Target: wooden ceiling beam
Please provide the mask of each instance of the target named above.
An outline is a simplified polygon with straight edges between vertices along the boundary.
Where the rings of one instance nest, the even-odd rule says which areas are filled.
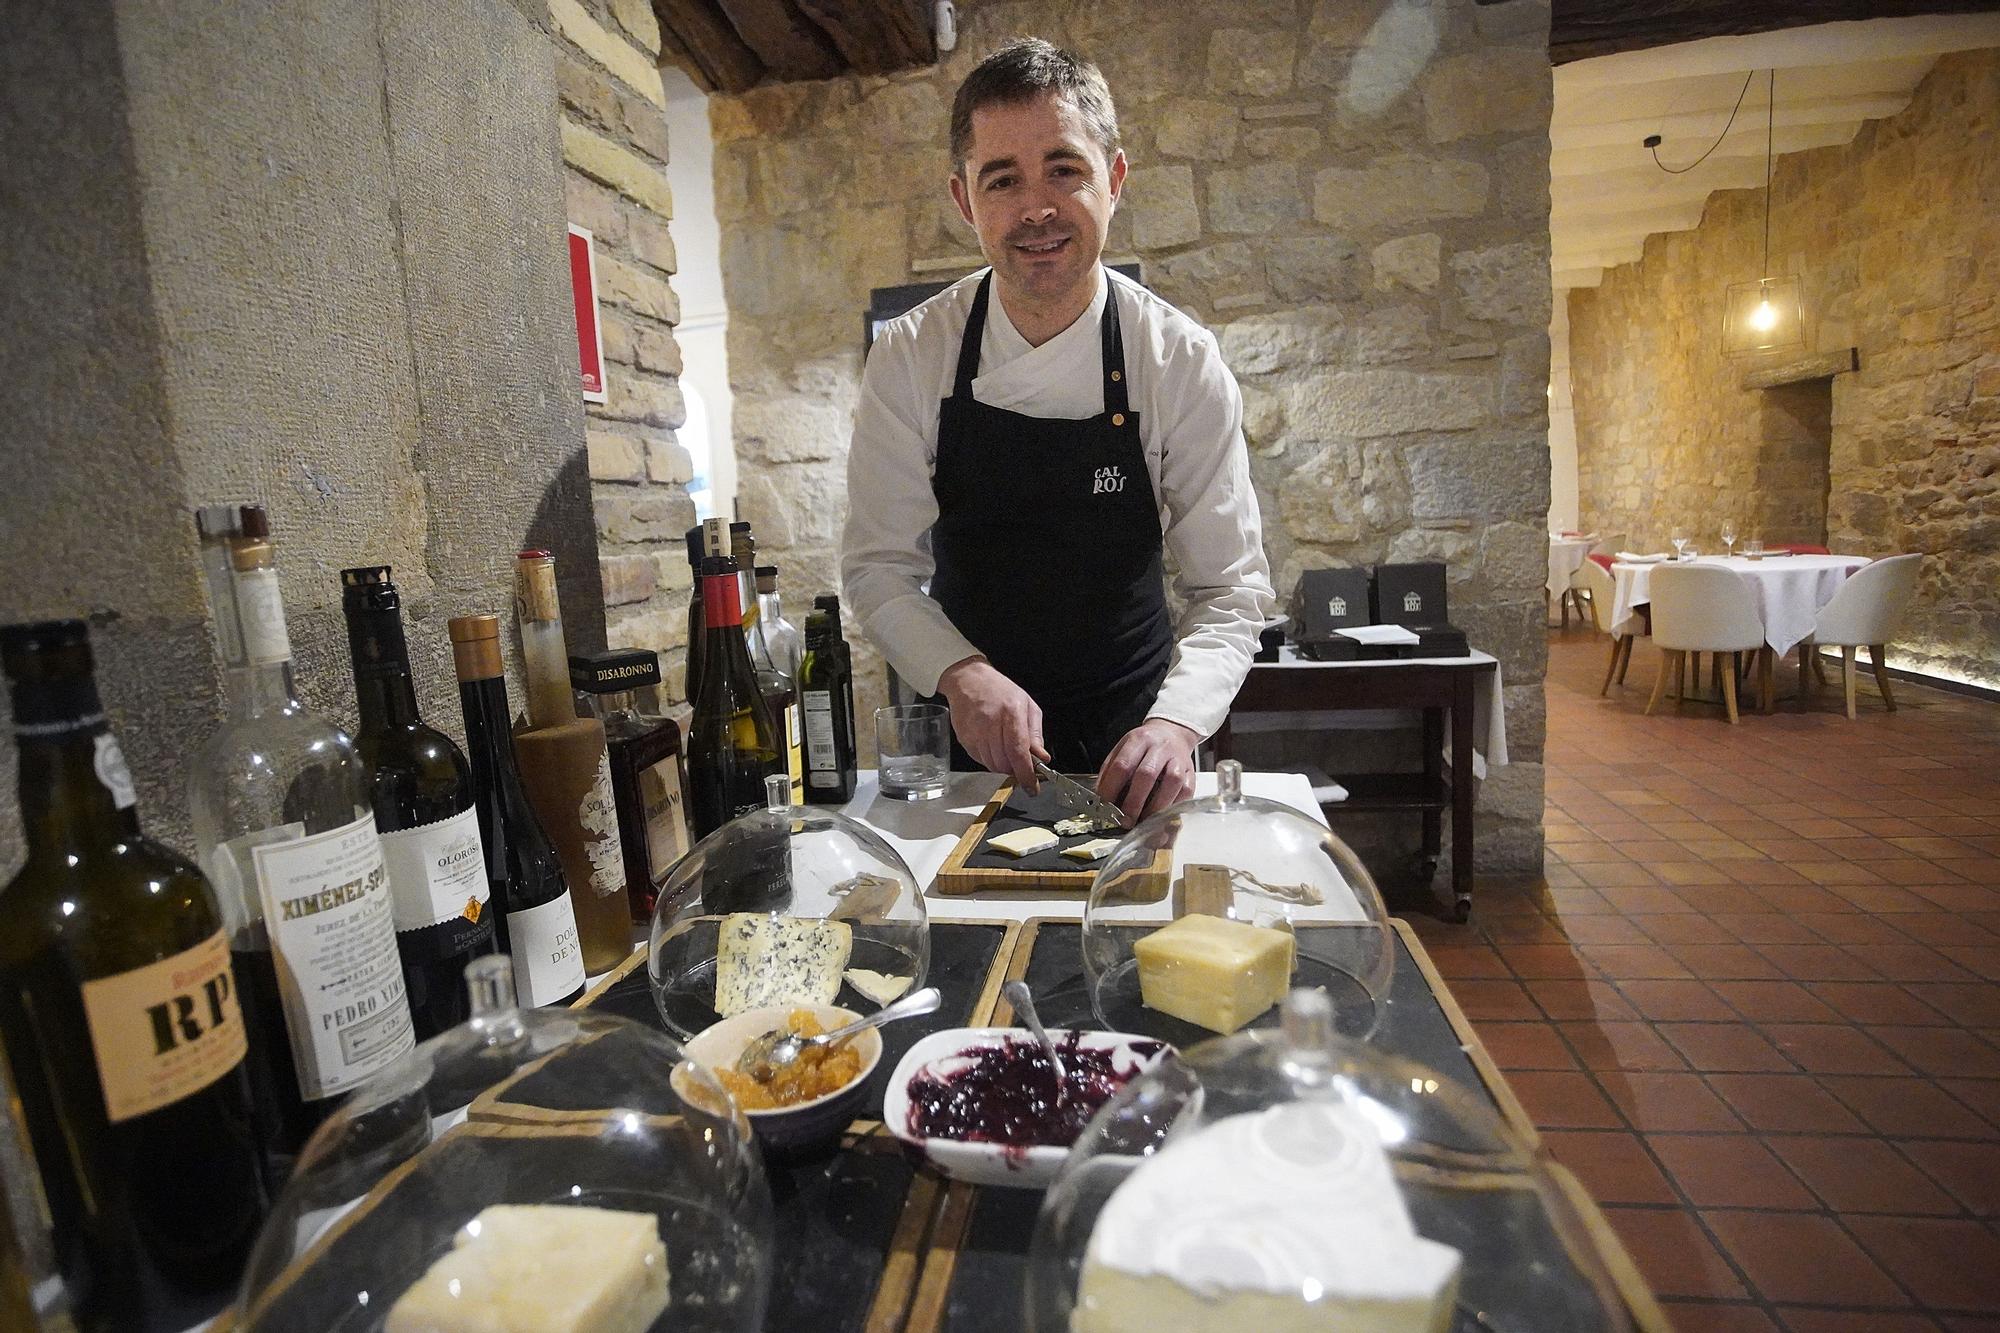
[[[802,12],[795,0],[715,0],[723,14],[739,36],[776,80],[788,82],[832,78],[846,71],[844,59],[823,30]]]
[[[765,65],[710,0],[651,0],[662,31],[663,54],[684,69],[698,86],[711,93],[738,94],[756,85],[765,75]]]
[[[1549,47],[1553,64],[1718,36],[1737,35],[1834,22],[1931,14],[1976,13],[2000,8],[1993,0],[1770,0],[1749,6],[1738,0],[1554,0]]]
[[[929,63],[936,58],[933,35],[920,0],[796,0],[799,7],[821,30],[851,67],[862,74],[884,74],[915,65]]]

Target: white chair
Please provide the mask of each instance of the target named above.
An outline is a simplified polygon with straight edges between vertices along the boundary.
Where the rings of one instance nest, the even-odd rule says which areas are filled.
[[[1575,575],[1574,585],[1582,594],[1582,599],[1588,607],[1596,630],[1611,637],[1610,656],[1600,696],[1606,695],[1613,681],[1622,684],[1629,662],[1634,635],[1614,633],[1609,622],[1615,600],[1615,586],[1611,573],[1595,560],[1587,558]]]
[[[1653,569],[1649,584],[1653,639],[1662,652],[1660,671],[1645,713],[1650,715],[1664,695],[1670,670],[1675,674],[1677,700],[1684,695],[1688,653],[1730,653],[1734,658],[1732,669],[1719,671],[1729,723],[1738,723],[1737,681],[1743,652],[1754,652],[1759,665],[1760,706],[1768,712],[1770,693],[1769,656],[1765,641],[1766,631],[1747,583],[1732,570],[1715,566],[1666,564]]]
[[[1856,647],[1867,644],[1878,687],[1889,712],[1896,709],[1886,669],[1885,647],[1897,635],[1914,594],[1922,558],[1921,554],[1906,554],[1880,559],[1855,571],[1818,613],[1812,637],[1799,647],[1802,654],[1815,654],[1818,644],[1841,647],[1846,714],[1850,720],[1856,718]]]

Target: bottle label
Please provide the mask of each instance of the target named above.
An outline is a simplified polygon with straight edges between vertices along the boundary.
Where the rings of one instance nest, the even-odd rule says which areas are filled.
[[[590,890],[600,897],[622,892],[625,887],[624,853],[618,827],[616,801],[607,750],[599,749],[596,772],[592,785],[579,804],[578,820],[585,837],[585,848],[591,863]]]
[[[802,727],[802,709],[797,701],[784,705],[784,720],[786,740],[787,769],[795,804],[801,800],[804,781],[804,757]]]
[[[837,787],[839,783],[832,696],[831,691],[814,691],[804,693],[804,724],[809,780],[814,787]]]
[[[688,849],[687,821],[679,765],[672,755],[638,773],[637,782],[647,843],[648,865],[654,879],[658,880]]]
[[[115,808],[122,810],[129,808],[137,802],[132,776],[115,736],[108,731],[95,737],[94,771],[100,782],[113,796]]]
[[[241,626],[244,664],[251,666],[271,665],[289,661],[292,657],[276,569],[263,568],[237,572],[234,577],[238,616]]]
[[[525,1007],[536,1007],[564,999],[578,990],[585,982],[585,969],[571,896],[567,891],[544,903],[507,914],[510,949],[514,961],[518,1000]]]
[[[201,944],[152,964],[82,983],[82,999],[109,1122],[117,1124],[171,1104],[206,1088],[236,1068],[247,1054],[247,1036],[235,990],[226,933],[219,931]]]
[[[301,1096],[310,1101],[349,1090],[414,1046],[414,1032],[394,937],[394,907],[372,812],[343,827],[288,841],[252,847],[258,890],[272,947]]]
[[[470,807],[456,815],[424,826],[379,834],[391,888],[395,929],[400,933],[461,921],[477,926],[485,917],[490,890],[486,876],[476,810]]]

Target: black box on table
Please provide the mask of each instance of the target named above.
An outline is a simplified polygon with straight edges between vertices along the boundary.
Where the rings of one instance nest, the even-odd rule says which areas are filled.
[[[1293,640],[1302,656],[1321,661],[1342,661],[1394,655],[1340,636],[1338,630],[1370,624],[1370,582],[1367,570],[1357,567],[1308,570],[1302,573],[1292,595],[1290,612]]]
[[[1376,567],[1372,584],[1372,610],[1374,623],[1406,626],[1441,625],[1448,623],[1445,566],[1441,563],[1384,564]]]

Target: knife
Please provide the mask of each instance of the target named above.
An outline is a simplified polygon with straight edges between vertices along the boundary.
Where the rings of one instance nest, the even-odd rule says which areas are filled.
[[[1074,812],[1088,816],[1101,825],[1107,825],[1121,829],[1130,829],[1131,821],[1118,806],[1101,798],[1093,791],[1077,780],[1054,770],[1038,758],[1034,762],[1035,771],[1041,779],[1051,784],[1062,804]]]

